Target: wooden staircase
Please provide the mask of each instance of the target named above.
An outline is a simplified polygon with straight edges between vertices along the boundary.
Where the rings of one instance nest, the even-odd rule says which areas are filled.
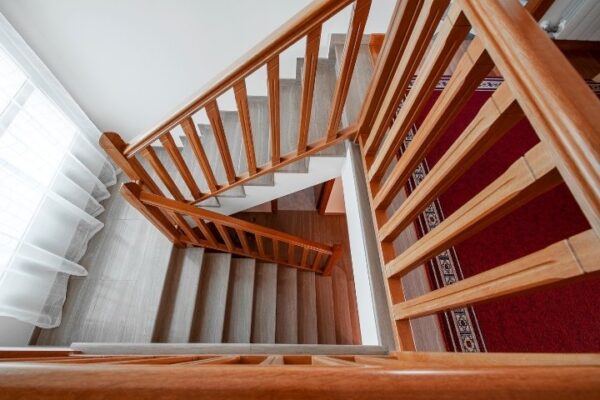
[[[331,276],[322,276],[315,273],[258,261],[254,259],[237,257],[224,253],[212,253],[202,248],[174,249],[166,279],[152,342],[165,343],[252,343],[311,344],[354,344],[350,319],[350,310],[345,272],[337,267]]]

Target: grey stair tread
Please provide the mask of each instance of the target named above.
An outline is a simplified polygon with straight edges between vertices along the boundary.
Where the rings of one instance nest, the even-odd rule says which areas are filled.
[[[294,354],[309,355],[313,354],[336,355],[388,355],[388,350],[382,346],[368,345],[327,345],[277,344],[204,344],[198,343],[170,344],[146,343],[142,344],[128,343],[106,343],[74,342],[70,347],[85,354],[117,355],[122,354],[145,354],[149,355],[160,354],[232,354],[236,355],[243,354]]]
[[[278,271],[277,281],[276,338],[276,343],[298,343],[298,328],[297,305],[297,269],[279,266]]]
[[[252,310],[254,290],[255,268],[256,260],[248,258],[233,258],[231,264],[227,308],[223,338],[223,342],[228,343],[250,343],[251,336],[252,316]]]
[[[334,267],[332,274],[332,282],[335,318],[336,344],[353,344],[353,340],[350,311],[349,298],[348,299],[349,294],[347,284],[347,280],[345,272],[340,267]]]
[[[247,171],[247,161],[244,148],[242,132],[238,113],[235,111],[221,111],[220,113],[231,156],[234,166],[235,171],[238,176]]]
[[[276,317],[277,285],[277,265],[272,263],[264,263],[260,262],[256,264],[254,299],[252,325],[252,334],[251,343],[275,343]]]
[[[204,248],[182,248],[174,249],[169,268],[169,272],[165,282],[159,315],[155,329],[155,340],[159,342],[176,343],[184,343],[189,341],[194,315],[196,297],[198,292]]]
[[[334,60],[319,58],[317,66],[314,91],[309,129],[309,135],[308,144],[312,143],[326,136],[326,131],[329,119],[334,89],[335,91],[336,77],[335,64]],[[343,144],[339,144],[325,149],[313,155],[316,156],[343,155],[345,152]],[[298,58],[297,68],[300,74],[303,74],[304,63],[304,59]]]
[[[296,151],[298,142],[299,112],[300,107],[301,85],[298,80],[286,79],[280,79],[280,139],[281,155]],[[295,162],[278,169],[278,172],[297,172],[304,173],[308,171],[307,158]]]
[[[215,139],[213,131],[211,126],[206,124],[198,124],[198,131],[201,136],[201,140],[210,165],[213,171],[213,173],[218,184],[226,184],[227,182],[226,176],[222,160]],[[242,185],[231,188],[218,196],[227,197],[241,197],[246,196]]]
[[[298,342],[304,344],[318,344],[317,313],[315,279],[315,273],[306,271],[298,271],[298,303]]]
[[[342,119],[344,127],[348,126],[357,120],[361,111],[362,105],[368,89],[373,71],[373,67],[368,44],[362,44],[359,51],[349,89],[344,111],[344,115]],[[336,71],[339,71],[344,45],[342,44],[334,44],[333,49],[335,53],[336,63]]]
[[[225,315],[228,291],[228,285],[231,260],[231,254],[206,253],[204,257],[196,306],[194,314],[194,321],[190,338],[190,342],[211,343],[218,343],[222,342]]]
[[[332,282],[332,278],[320,275],[315,276],[317,309],[317,320],[319,344],[336,344],[335,318],[333,294]]]

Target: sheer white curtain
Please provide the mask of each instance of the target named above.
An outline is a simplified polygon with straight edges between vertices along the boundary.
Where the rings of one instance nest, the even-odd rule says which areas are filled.
[[[8,316],[45,328],[59,326],[69,275],[84,276],[88,273],[78,262],[84,254],[89,240],[104,226],[97,218],[104,208],[98,203],[109,196],[108,187],[116,182],[114,169],[96,145],[100,133],[93,125],[56,79],[4,18],[0,14],[0,316]]]

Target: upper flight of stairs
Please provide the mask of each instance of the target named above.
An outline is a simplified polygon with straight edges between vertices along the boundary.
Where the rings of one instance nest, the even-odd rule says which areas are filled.
[[[350,318],[349,295],[345,273],[342,269],[336,268],[331,276],[327,277],[295,269],[257,261],[253,259],[233,257],[229,254],[211,253],[201,248],[173,249],[173,251],[154,331],[153,343],[238,343],[333,344],[354,344]]]
[[[219,195],[203,201],[200,205],[223,214],[230,215],[326,181],[340,175],[345,155],[345,148],[343,142],[284,167],[275,172],[258,177],[246,184],[234,187]],[[332,35],[328,59],[321,57],[318,61],[309,132],[308,144],[323,137],[328,121],[345,35]],[[299,117],[304,58],[297,58],[296,79],[280,78],[281,140],[281,155],[297,150]],[[264,96],[253,96],[249,94],[248,101],[257,165],[268,163],[271,152],[270,143],[268,98]],[[342,127],[356,120],[372,73],[372,68],[368,46],[365,41],[361,48],[342,119]],[[221,110],[220,114],[237,176],[248,171],[238,111]],[[197,129],[218,183],[226,184],[226,175],[211,126],[196,121]],[[179,126],[172,130],[184,159],[202,191],[208,191],[208,187],[191,147]],[[186,198],[192,198],[185,184],[165,150],[158,145],[153,148],[169,173]],[[141,159],[144,166],[164,193],[169,193],[146,160]]]

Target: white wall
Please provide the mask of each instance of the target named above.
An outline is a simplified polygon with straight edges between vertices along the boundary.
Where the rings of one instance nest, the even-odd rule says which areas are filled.
[[[226,67],[308,4],[311,0],[165,0],[161,1],[139,0],[0,0],[0,10],[67,89],[101,131],[115,130],[128,139],[146,132],[200,92],[201,88]],[[385,30],[395,0],[374,0],[367,30],[381,32]],[[345,11],[323,27],[322,55],[326,54],[326,42],[331,32],[346,32],[349,10]],[[295,74],[295,57],[303,54],[303,44],[292,49],[282,62],[282,74],[291,77]],[[249,94],[265,94],[264,74],[249,82]],[[221,107],[232,109],[234,104],[230,98]]]

